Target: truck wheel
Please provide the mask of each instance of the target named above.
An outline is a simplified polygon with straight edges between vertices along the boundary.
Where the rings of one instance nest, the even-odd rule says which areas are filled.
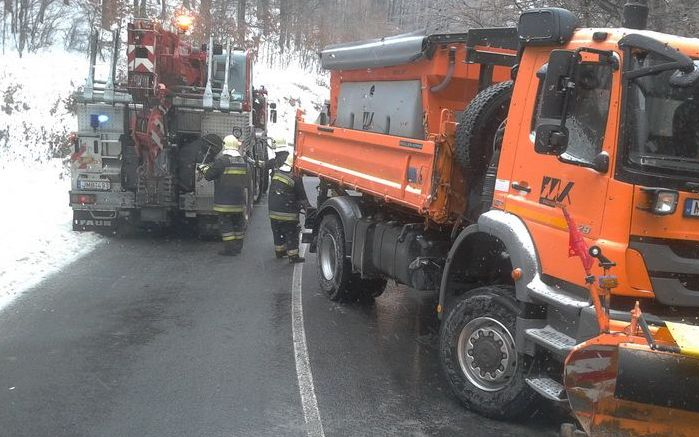
[[[263,196],[264,192],[264,188],[263,177],[264,170],[259,168],[255,167],[254,172],[254,177],[253,186],[254,196],[253,200],[254,204],[258,204],[261,200]]]
[[[483,90],[472,100],[464,111],[457,118],[458,124],[456,129],[455,148],[455,158],[465,171],[473,169],[484,172],[490,160],[493,149],[492,144],[499,126],[506,119],[512,94],[513,81],[507,81],[496,84]]]
[[[324,216],[319,227],[318,238],[318,255],[317,270],[321,289],[326,292],[331,301],[344,301],[342,302],[357,300],[357,289],[348,286],[351,274],[351,263],[346,259],[344,232],[342,224],[337,216],[332,213]]]
[[[382,295],[385,290],[387,284],[386,280],[382,278],[362,279],[359,274],[353,274],[349,281],[348,286],[361,300],[370,301]]]
[[[485,286],[464,294],[449,312],[441,327],[440,338],[440,355],[442,366],[452,390],[466,407],[485,416],[498,419],[515,419],[534,412],[536,395],[524,380],[531,363],[531,358],[517,353],[515,343],[515,325],[519,310],[511,287],[499,286]]]

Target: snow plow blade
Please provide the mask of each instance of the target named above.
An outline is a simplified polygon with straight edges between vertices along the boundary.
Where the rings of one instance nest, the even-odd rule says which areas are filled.
[[[572,409],[587,434],[591,436],[663,436],[684,437],[695,436],[699,425],[699,360],[696,356],[655,350],[644,344],[629,343],[629,337],[603,334],[578,346],[571,352],[566,361],[564,381]]]
[[[696,358],[699,358],[699,327],[695,326],[676,323],[666,322],[668,330],[679,347],[682,354]]]

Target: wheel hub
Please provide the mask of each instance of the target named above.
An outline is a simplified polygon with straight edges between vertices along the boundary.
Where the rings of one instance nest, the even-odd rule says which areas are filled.
[[[334,280],[337,266],[336,253],[336,244],[334,238],[331,234],[325,234],[322,238],[319,247],[319,258],[321,270],[324,278],[329,281]]]
[[[472,359],[471,363],[473,368],[479,371],[480,376],[489,379],[494,379],[505,371],[509,360],[508,351],[504,344],[504,340],[499,333],[493,330],[488,328],[484,329],[479,329],[475,334],[470,337],[466,347],[468,357]]]
[[[466,324],[460,334],[457,347],[458,356],[461,368],[468,380],[480,389],[487,391],[498,391],[506,386],[514,373],[517,365],[517,358],[514,340],[508,329],[498,321],[487,317],[482,317],[473,320]]]

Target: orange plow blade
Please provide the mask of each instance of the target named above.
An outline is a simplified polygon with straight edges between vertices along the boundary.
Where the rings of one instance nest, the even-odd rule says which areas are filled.
[[[645,344],[629,343],[630,338],[622,335],[603,334],[578,346],[571,352],[566,361],[564,381],[572,409],[586,432],[591,436],[665,436],[688,437],[698,435],[699,423],[699,358],[682,354],[652,350]]]

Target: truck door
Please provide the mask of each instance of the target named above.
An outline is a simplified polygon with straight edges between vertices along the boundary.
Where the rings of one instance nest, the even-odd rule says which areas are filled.
[[[604,153],[612,157],[616,138],[615,123],[609,121],[617,118],[618,104],[610,104],[618,99],[619,80],[619,76],[608,62],[602,63],[597,59],[580,63],[576,83],[576,92],[568,111],[565,125],[569,133],[568,146],[566,152],[558,156],[536,153],[534,145],[536,128],[540,121],[542,97],[547,90],[543,87],[549,54],[541,54],[536,60],[534,68],[539,79],[531,81],[529,93],[530,97],[522,110],[526,114],[531,114],[530,123],[526,122],[528,117],[523,115],[511,179],[511,183],[505,204],[505,209],[517,215],[525,221],[534,238],[542,265],[543,271],[549,275],[579,284],[582,278],[579,261],[567,258],[568,230],[561,209],[556,205],[563,204],[574,218],[578,227],[584,236],[596,240],[600,234],[611,170],[603,171],[596,169],[595,160],[604,159]],[[535,92],[537,98],[531,98]]]

